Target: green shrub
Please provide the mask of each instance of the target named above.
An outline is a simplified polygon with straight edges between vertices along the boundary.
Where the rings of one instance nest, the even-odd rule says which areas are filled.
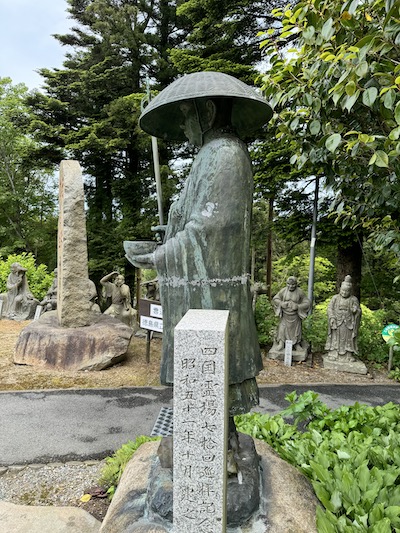
[[[317,530],[325,533],[377,532],[400,531],[400,406],[391,402],[383,406],[370,407],[356,403],[352,406],[344,406],[333,411],[320,401],[316,393],[309,391],[298,397],[295,391],[287,396],[290,406],[280,414],[272,416],[255,413],[236,417],[236,424],[239,430],[266,441],[277,451],[281,457],[296,467],[310,479],[317,497],[323,506],[317,508]],[[299,431],[298,424],[306,419],[309,423],[304,431]],[[291,425],[285,421],[285,417],[296,418]]]
[[[141,435],[137,437],[134,441],[129,441],[116,451],[112,456],[105,459],[106,464],[101,473],[99,484],[106,489],[110,499],[112,499],[123,472],[127,464],[135,452],[143,443],[160,439],[160,437],[150,437]]]
[[[271,303],[268,299],[267,295],[263,294],[257,298],[255,312],[255,319],[258,335],[259,342],[261,346],[272,344],[277,326],[280,319],[275,315],[273,307]]]
[[[310,257],[308,251],[307,254],[292,257],[289,255],[281,258],[273,262],[273,272],[272,295],[277,294],[279,290],[285,287],[288,276],[296,276],[300,287],[307,293],[307,285],[309,273]],[[317,303],[323,301],[335,292],[335,276],[335,267],[329,260],[323,257],[317,256],[315,260],[314,298]]]
[[[23,253],[18,255],[16,254],[9,255],[6,260],[0,260],[0,293],[4,293],[7,292],[6,284],[9,273],[10,275],[11,264],[17,262],[27,269],[26,275],[28,280],[29,287],[34,296],[40,301],[44,297],[55,276],[47,271],[47,266],[42,264],[36,266],[35,259],[32,253]]]
[[[386,323],[386,316],[383,310],[372,311],[361,303],[362,314],[359,331],[358,340],[359,356],[363,361],[381,364],[388,359],[388,348],[382,337],[381,333],[383,328]],[[327,310],[330,299],[322,303],[316,305],[312,315],[306,318],[303,323],[303,336],[311,345],[313,351],[324,351],[325,344],[328,333],[328,323]]]

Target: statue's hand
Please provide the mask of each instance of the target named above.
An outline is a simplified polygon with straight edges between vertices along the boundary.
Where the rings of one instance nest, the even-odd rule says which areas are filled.
[[[136,267],[142,269],[153,269],[155,266],[155,254],[154,252],[146,254],[133,256],[129,256],[129,261]]]

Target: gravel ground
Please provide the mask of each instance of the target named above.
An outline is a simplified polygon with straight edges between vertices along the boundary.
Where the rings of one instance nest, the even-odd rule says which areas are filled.
[[[99,498],[93,495],[88,502],[79,501],[84,494],[96,492],[104,461],[87,461],[82,463],[78,462],[58,463],[43,465],[14,466],[8,468],[0,468],[0,500],[22,505],[43,506],[53,505],[58,506],[77,506],[86,510],[101,521],[104,517],[109,504],[108,498]]]

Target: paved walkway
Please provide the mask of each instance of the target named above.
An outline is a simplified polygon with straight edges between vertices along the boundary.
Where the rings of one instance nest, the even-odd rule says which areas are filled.
[[[44,463],[60,461],[102,458],[109,455],[127,441],[135,439],[139,435],[150,435],[162,406],[172,406],[172,389],[163,387],[154,387],[136,388],[68,390],[17,392],[0,392],[0,466],[7,466],[15,464]],[[386,385],[371,385],[301,385],[261,386],[260,391],[260,405],[257,411],[273,414],[287,406],[284,396],[295,389],[299,393],[312,389],[320,394],[320,398],[330,407],[335,408],[341,405],[350,405],[357,401],[371,405],[381,405],[391,401],[400,404],[400,384]]]

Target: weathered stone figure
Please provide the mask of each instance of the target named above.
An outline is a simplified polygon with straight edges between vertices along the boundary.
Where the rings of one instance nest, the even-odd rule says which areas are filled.
[[[3,311],[3,316],[10,319],[17,320],[26,320],[32,318],[39,302],[34,297],[29,288],[28,281],[26,275],[27,269],[17,262],[16,262],[11,265],[11,270],[6,283],[7,291],[5,308]]]
[[[140,124],[145,131],[161,138],[184,141],[185,137],[199,149],[184,187],[178,199],[171,207],[164,242],[154,253],[127,257],[138,268],[157,268],[163,312],[163,353],[161,367],[161,383],[173,385],[174,328],[189,309],[221,309],[230,311],[229,350],[230,416],[247,412],[258,403],[258,389],[255,377],[263,367],[253,315],[248,272],[249,266],[250,217],[252,204],[253,184],[251,164],[246,146],[239,136],[260,127],[270,118],[271,112],[267,102],[246,85],[228,75],[212,72],[201,72],[182,77],[165,89],[148,106],[141,117]]]
[[[272,301],[276,315],[280,317],[280,321],[277,331],[274,345],[271,349],[271,353],[280,352],[284,353],[285,341],[289,340],[293,343],[292,347],[293,351],[305,349],[305,344],[302,340],[302,321],[307,315],[310,305],[310,301],[302,290],[298,286],[297,277],[291,276],[287,280],[287,286],[283,288],[274,296]]]
[[[346,276],[341,285],[339,293],[333,297],[328,306],[328,336],[325,348],[328,352],[328,358],[334,360],[339,360],[345,362],[352,362],[356,361],[355,355],[358,353],[357,340],[358,331],[361,317],[361,309],[358,299],[352,295],[352,282],[350,276]]]
[[[57,272],[56,268],[53,273],[54,273],[54,279],[46,294],[44,298],[40,303],[43,308],[43,312],[55,310],[57,307],[57,289],[58,285]]]
[[[158,301],[160,298],[159,285],[158,280],[156,277],[155,279],[140,283],[143,288],[144,286],[145,292],[146,290],[145,298],[147,299],[154,300]]]
[[[132,328],[135,314],[133,307],[132,309],[130,291],[129,286],[125,284],[125,280],[124,276],[115,271],[103,277],[100,281],[101,284],[104,288],[106,297],[111,299],[111,304],[104,312],[104,314],[114,316]],[[113,282],[110,281],[114,276],[115,278]]]

